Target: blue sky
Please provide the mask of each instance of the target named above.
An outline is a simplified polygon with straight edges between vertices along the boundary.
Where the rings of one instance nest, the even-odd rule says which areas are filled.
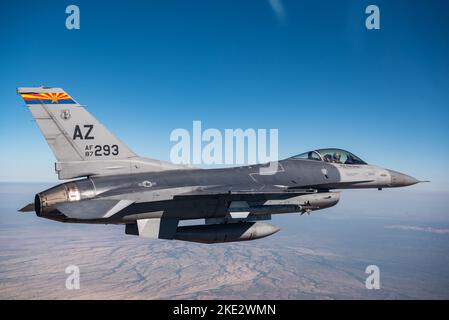
[[[47,181],[56,179],[53,170],[54,158],[15,89],[20,86],[45,85],[63,87],[136,152],[145,156],[168,160],[171,146],[169,135],[174,128],[191,128],[193,120],[201,120],[204,128],[278,128],[280,158],[316,148],[334,146],[350,150],[368,162],[411,174],[420,179],[431,179],[432,183],[422,187],[449,190],[447,163],[449,156],[448,139],[449,98],[449,1],[282,1],[284,18],[277,16],[268,0],[235,1],[178,1],[38,1],[4,2],[0,14],[0,98],[0,142],[3,150],[0,162],[0,181]],[[365,7],[376,3],[381,9],[381,30],[371,31],[365,28]],[[78,5],[81,12],[81,30],[65,29],[65,7],[70,4]]]

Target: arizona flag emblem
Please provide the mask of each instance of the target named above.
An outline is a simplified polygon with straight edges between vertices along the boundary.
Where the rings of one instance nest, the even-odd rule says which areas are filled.
[[[27,104],[76,104],[76,103],[70,96],[63,92],[58,92],[56,93],[21,93],[21,97],[24,99]]]

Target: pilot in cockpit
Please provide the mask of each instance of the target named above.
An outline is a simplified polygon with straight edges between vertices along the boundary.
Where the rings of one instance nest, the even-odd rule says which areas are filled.
[[[334,152],[332,159],[333,161],[331,162],[337,163],[341,163],[339,164],[343,163],[341,161],[341,154],[338,152]]]
[[[352,165],[366,165],[366,162],[365,162],[356,156],[344,150],[338,149],[318,149],[320,150],[310,151],[299,155],[294,157],[294,158],[311,160],[322,161],[330,163],[345,164]]]

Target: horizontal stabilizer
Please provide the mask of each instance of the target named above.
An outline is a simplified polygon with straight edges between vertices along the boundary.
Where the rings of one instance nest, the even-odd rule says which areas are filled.
[[[68,202],[56,204],[55,207],[63,214],[69,218],[80,219],[91,219],[108,218],[119,212],[127,207],[135,201],[129,200],[120,200],[102,199],[97,200],[88,200],[73,202]]]

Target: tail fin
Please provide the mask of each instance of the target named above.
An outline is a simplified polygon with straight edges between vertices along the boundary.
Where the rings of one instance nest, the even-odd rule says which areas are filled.
[[[24,100],[58,161],[55,166],[59,179],[68,179],[86,176],[99,175],[129,174],[141,172],[153,172],[169,170],[190,169],[185,166],[175,165],[171,163],[158,160],[139,157],[109,131],[88,112],[84,107],[79,104],[61,88],[35,87],[37,88],[18,88],[17,90]]]
[[[24,100],[58,161],[63,162],[91,160],[103,160],[126,159],[137,155],[118,139],[89,113],[84,107],[79,104],[61,88],[36,87],[34,88],[18,88],[18,92]]]

